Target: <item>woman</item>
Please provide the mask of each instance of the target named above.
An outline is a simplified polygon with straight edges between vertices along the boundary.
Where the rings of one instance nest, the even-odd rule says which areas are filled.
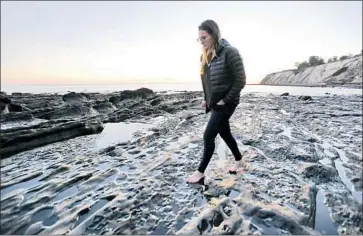
[[[215,139],[218,133],[220,135],[234,155],[235,163],[233,167],[229,169],[229,173],[236,173],[237,169],[241,166],[241,162],[242,156],[235,140],[231,133],[229,120],[239,103],[241,90],[243,89],[246,83],[246,79],[243,62],[238,50],[230,45],[226,40],[222,39],[218,25],[213,20],[205,20],[199,27],[199,37],[198,41],[203,45],[203,52],[201,58],[201,77],[204,95],[204,100],[201,105],[205,109],[207,114],[211,110],[211,115],[204,134],[204,151],[202,159],[197,171],[187,178],[187,183],[197,183],[204,180],[204,173],[210,161],[215,149]]]

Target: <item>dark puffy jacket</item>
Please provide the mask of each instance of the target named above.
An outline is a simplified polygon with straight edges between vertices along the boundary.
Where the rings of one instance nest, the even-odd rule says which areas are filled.
[[[216,49],[216,57],[211,62],[209,66],[205,64],[205,72],[202,76],[202,82],[205,99],[207,103],[207,107],[206,111],[207,113],[217,105],[215,104],[221,100],[228,104],[238,105],[240,98],[240,93],[246,83],[246,78],[244,68],[243,61],[238,50],[230,45],[224,38]]]

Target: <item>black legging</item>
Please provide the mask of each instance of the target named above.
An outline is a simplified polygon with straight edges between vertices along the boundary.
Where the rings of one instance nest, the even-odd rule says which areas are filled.
[[[237,106],[231,105],[219,105],[214,109],[212,109],[211,116],[204,133],[204,150],[203,157],[198,169],[199,172],[203,173],[207,167],[210,161],[215,149],[215,138],[219,132],[220,135],[234,155],[236,161],[240,161],[242,156],[238,148],[236,141],[231,133],[229,122],[230,117],[232,116]]]

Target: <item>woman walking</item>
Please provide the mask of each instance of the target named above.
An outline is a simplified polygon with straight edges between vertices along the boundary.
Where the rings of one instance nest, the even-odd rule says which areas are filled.
[[[197,171],[187,178],[187,183],[199,183],[204,177],[204,173],[210,161],[215,149],[215,139],[218,134],[220,135],[234,155],[235,161],[233,167],[229,169],[229,173],[235,173],[239,167],[240,169],[242,156],[238,148],[236,141],[231,133],[229,122],[230,117],[232,116],[240,100],[240,93],[246,83],[246,79],[243,62],[238,50],[230,45],[226,40],[221,38],[220,30],[216,22],[209,20],[205,20],[199,27],[199,37],[198,41],[202,44],[203,48],[201,59],[201,77],[204,95],[204,100],[201,105],[205,109],[207,113],[211,111],[211,115],[203,136],[204,142],[204,151],[203,156]]]

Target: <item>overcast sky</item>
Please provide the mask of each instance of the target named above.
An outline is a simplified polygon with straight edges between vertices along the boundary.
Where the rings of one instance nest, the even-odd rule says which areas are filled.
[[[259,83],[266,74],[294,68],[295,62],[307,60],[310,55],[322,56],[326,61],[329,57],[350,54],[359,54],[362,48],[362,2],[332,1],[264,2],[260,1],[250,2],[243,1],[223,2],[194,2],[190,1],[178,2],[142,2],[120,1],[103,2],[99,1],[71,2],[58,1],[26,2],[10,2],[1,2],[1,75],[2,83],[81,84],[101,84],[131,82],[178,82],[183,83],[200,82],[199,71],[199,58],[202,48],[197,41],[199,24],[206,19],[214,19],[219,25],[223,36],[234,46],[238,48],[244,60],[248,83]]]

